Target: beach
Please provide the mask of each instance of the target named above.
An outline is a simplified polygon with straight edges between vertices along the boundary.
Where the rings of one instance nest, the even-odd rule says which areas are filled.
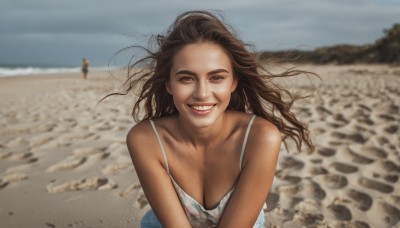
[[[125,142],[126,134],[135,123],[130,115],[134,99],[132,95],[111,97],[99,103],[100,99],[110,93],[118,91],[123,81],[123,73],[117,71],[114,78],[108,71],[89,72],[89,79],[84,81],[79,73],[64,73],[6,77],[0,79],[0,227],[139,227],[140,219],[149,207],[131,161]],[[400,67],[384,65],[305,65],[302,69],[320,74],[320,80],[316,77],[280,80],[279,84],[304,95],[311,94],[309,98],[298,101],[292,109],[298,118],[309,124],[316,150],[313,154],[299,153],[291,146],[288,151],[282,146],[275,178],[267,201],[268,207],[265,214],[266,227],[400,227]]]

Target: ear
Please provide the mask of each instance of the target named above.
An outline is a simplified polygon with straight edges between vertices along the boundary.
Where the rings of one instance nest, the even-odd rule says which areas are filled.
[[[233,93],[234,92],[236,88],[238,83],[238,79],[235,77],[234,76],[232,83],[231,89],[231,93]]]
[[[165,86],[168,93],[172,95],[171,86],[169,80],[165,83]]]

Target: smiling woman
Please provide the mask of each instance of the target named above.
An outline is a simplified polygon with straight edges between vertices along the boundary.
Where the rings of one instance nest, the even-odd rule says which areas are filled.
[[[150,55],[131,65],[124,95],[139,88],[138,100],[134,103],[133,116],[138,123],[131,129],[127,136],[127,145],[138,176],[146,196],[152,208],[142,219],[141,227],[263,227],[265,202],[272,183],[283,136],[294,140],[299,150],[304,142],[313,151],[313,147],[306,124],[299,122],[290,110],[294,100],[285,101],[281,98],[283,93],[290,95],[288,91],[282,90],[271,82],[272,77],[294,76],[305,72],[299,71],[288,71],[278,75],[265,74],[254,53],[248,51],[245,44],[234,36],[234,34],[221,19],[209,12],[195,11],[180,14],[165,35],[154,36],[158,49],[154,52],[147,50]],[[141,113],[140,109],[144,104],[145,111]],[[275,111],[279,112],[279,118]]]
[[[198,42],[199,43],[189,44],[182,48],[174,57],[170,75],[170,80],[166,82],[166,87],[169,94],[171,94],[176,108],[181,115],[179,115],[181,122],[196,128],[202,128],[211,126],[218,121],[223,121],[222,115],[226,110],[229,104],[231,94],[235,89],[237,84],[237,80],[233,75],[233,71],[230,58],[220,46],[214,43]]]

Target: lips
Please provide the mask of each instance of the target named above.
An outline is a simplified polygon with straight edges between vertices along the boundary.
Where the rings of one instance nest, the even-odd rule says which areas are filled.
[[[207,112],[211,110],[216,104],[203,104],[201,105],[188,105],[193,111],[200,112]]]
[[[214,105],[211,105],[207,106],[191,106],[191,108],[199,111],[203,111],[210,110],[213,106]]]

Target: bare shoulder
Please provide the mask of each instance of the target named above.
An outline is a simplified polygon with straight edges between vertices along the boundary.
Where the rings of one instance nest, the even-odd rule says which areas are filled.
[[[130,130],[127,135],[126,140],[128,149],[132,158],[132,159],[138,155],[142,153],[151,153],[151,151],[154,151],[153,148],[155,144],[155,138],[154,133],[150,124],[149,120],[145,120],[138,123],[130,129]],[[146,157],[151,157],[147,155]]]
[[[273,124],[267,120],[264,119],[260,117],[256,117],[254,121],[252,126],[251,131],[252,138],[258,141],[258,140],[262,142],[266,142],[269,144],[280,145],[282,141],[281,133],[277,127]]]
[[[128,144],[135,144],[140,142],[144,139],[148,138],[150,135],[151,131],[150,127],[151,128],[149,121],[145,120],[147,121],[142,121],[133,126],[130,130],[127,135],[126,140]]]
[[[282,137],[280,132],[278,128],[273,124],[267,120],[260,117],[256,117],[251,127],[246,147],[246,151],[244,155],[244,162],[251,160],[255,160],[259,162],[267,163],[272,162],[273,164],[277,160],[280,150],[282,141]]]

